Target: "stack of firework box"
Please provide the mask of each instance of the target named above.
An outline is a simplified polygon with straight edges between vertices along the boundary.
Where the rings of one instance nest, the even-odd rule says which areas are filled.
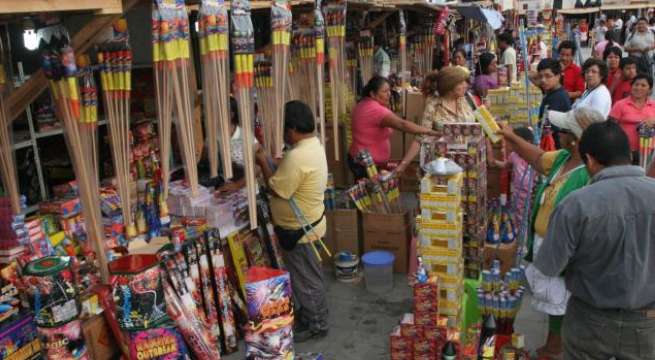
[[[513,332],[513,326],[514,320],[520,308],[523,294],[525,290],[524,271],[524,267],[513,267],[503,275],[502,274],[499,261],[495,261],[490,270],[484,270],[482,273],[481,285],[477,292],[478,301],[479,307],[483,316],[489,315],[493,315],[496,320],[497,326],[497,333],[501,335],[511,335]]]
[[[21,255],[25,249],[23,245],[27,243],[29,239],[28,233],[28,229],[25,222],[25,216],[14,214],[8,197],[0,197],[0,263],[7,263]]]
[[[431,276],[423,283],[418,283],[413,286],[414,304],[414,312],[403,315],[399,325],[395,326],[390,336],[391,360],[418,359],[437,359],[446,340],[446,318],[439,315],[439,277]]]
[[[528,116],[530,111],[532,111],[532,117],[536,122],[538,115],[538,110],[542,96],[541,91],[531,83],[528,89],[529,98],[529,103],[526,98],[526,90],[524,82],[513,82],[510,87],[504,87],[487,91],[487,100],[489,103],[489,111],[502,121],[508,121],[513,124],[528,124]]]
[[[463,235],[463,215],[464,171],[453,175],[447,176],[432,175],[428,174],[421,180],[420,204],[421,212],[417,222],[419,233],[418,253],[423,267],[427,270],[428,274],[439,278],[439,304],[438,311],[440,315],[452,317],[456,319],[460,313],[464,286]]]
[[[435,151],[438,155],[446,157],[457,163],[463,170],[463,186],[461,194],[463,213],[463,221],[462,225],[464,238],[463,253],[465,269],[465,277],[474,279],[478,278],[482,267],[483,259],[483,251],[488,219],[486,210],[487,202],[487,177],[486,154],[486,143],[481,126],[476,123],[454,123],[445,125],[443,130],[444,137],[437,142]]]

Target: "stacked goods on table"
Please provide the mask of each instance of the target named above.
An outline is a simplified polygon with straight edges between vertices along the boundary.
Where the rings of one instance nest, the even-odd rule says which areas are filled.
[[[513,124],[529,124],[529,113],[532,112],[532,118],[536,119],[538,115],[538,110],[542,96],[541,90],[534,85],[530,84],[528,91],[530,102],[527,101],[525,84],[522,82],[511,83],[511,87],[506,87],[489,90],[486,98],[489,104],[489,111],[495,116],[501,120],[508,121]]]
[[[417,221],[418,225],[419,239],[417,251],[420,257],[420,261],[431,276],[438,276],[440,283],[440,293],[439,314],[451,317],[457,322],[461,310],[462,296],[464,292],[463,229],[463,211],[464,173],[460,172],[452,175],[435,175],[427,174],[421,181],[421,189],[420,200],[421,214]]]
[[[435,154],[451,159],[463,169],[463,186],[461,194],[463,211],[464,255],[465,276],[469,278],[478,279],[482,264],[482,253],[487,227],[487,183],[486,144],[481,125],[474,123],[450,123],[443,126],[444,136],[434,144],[435,148],[422,147],[421,163],[425,163],[431,160]]]
[[[483,316],[493,315],[496,321],[497,328],[496,333],[499,335],[511,335],[514,331],[513,326],[514,320],[520,308],[522,297],[525,291],[525,283],[524,266],[512,268],[502,276],[499,262],[495,262],[491,269],[482,271],[481,287],[477,290],[477,294],[479,307]]]

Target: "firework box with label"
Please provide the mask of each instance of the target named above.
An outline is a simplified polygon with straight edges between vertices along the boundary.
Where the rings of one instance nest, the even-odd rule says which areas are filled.
[[[79,197],[69,198],[39,203],[39,212],[47,214],[54,214],[66,217],[72,216],[77,214],[81,211],[81,207]]]
[[[129,333],[130,343],[129,349],[131,359],[151,359],[174,360],[181,360],[188,359],[189,355],[184,341],[178,332],[175,327],[162,327],[137,331]]]
[[[33,316],[27,314],[19,317],[12,321],[5,323],[0,328],[0,360],[18,359],[25,360],[39,359],[41,356],[42,345],[38,335]]]
[[[78,302],[78,294],[71,264],[72,259],[68,257],[61,257],[49,256],[30,262],[23,268],[23,280],[27,287],[26,291],[30,300],[30,303],[35,314],[35,323],[41,327],[55,327],[65,324],[78,317],[80,310],[80,306]]]
[[[144,254],[140,255],[128,255],[113,261],[109,264],[110,280],[113,290],[113,295],[116,308],[116,317],[122,329],[132,331],[155,328],[168,320],[164,298],[161,273],[157,256]]]
[[[391,252],[395,256],[394,267],[394,272],[401,273],[405,273],[408,271],[409,259],[409,249],[411,241],[412,223],[409,210],[402,213],[383,214],[381,213],[362,213],[362,219],[364,252],[375,250],[382,250]]]
[[[246,344],[247,358],[277,358],[282,359],[293,358],[293,336],[292,332],[293,316],[293,308],[291,298],[291,284],[288,272],[271,268],[253,267],[247,271],[246,296],[248,311],[248,324],[246,328]]]
[[[413,338],[405,336],[402,336],[401,331],[400,325],[397,325],[392,331],[390,335],[390,351],[392,360],[413,360]]]
[[[421,179],[421,193],[441,193],[449,195],[457,195],[462,193],[464,181],[464,172],[459,172],[451,176],[426,175]]]
[[[50,328],[39,327],[37,330],[43,346],[45,358],[50,359],[78,359],[83,360],[90,359],[82,332],[80,320],[74,320],[61,325]]]

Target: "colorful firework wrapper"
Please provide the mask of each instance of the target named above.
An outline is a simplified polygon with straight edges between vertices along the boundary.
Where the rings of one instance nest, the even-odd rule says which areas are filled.
[[[246,356],[246,360],[274,359],[289,360],[294,359],[293,340],[293,333],[292,331],[294,318],[292,314],[278,317],[274,320],[267,320],[258,327],[247,326],[245,332]]]
[[[167,310],[168,314],[175,324],[193,353],[198,360],[220,360],[220,354],[217,348],[213,344],[210,333],[206,327],[190,309],[194,307],[193,301],[188,293],[181,294],[183,296],[178,296],[173,288],[168,283],[164,283],[164,289],[168,303]]]
[[[86,346],[81,327],[82,323],[80,320],[75,320],[55,328],[38,328],[38,332],[45,350],[44,353],[46,359],[69,360],[85,360],[89,359]]]
[[[147,359],[170,360],[182,360],[191,359],[183,339],[174,327],[162,327],[158,328],[138,331],[129,334],[130,342],[129,350],[131,359],[145,360]]]
[[[26,315],[13,322],[7,322],[4,326],[0,328],[0,359],[20,359],[29,360],[41,358],[41,342],[37,336],[37,332],[32,315]]]
[[[266,320],[273,320],[283,316],[292,314],[291,289],[289,273],[285,271],[275,269],[259,267],[253,267],[247,271],[246,296],[249,322],[255,327],[257,327]]]
[[[78,301],[77,291],[70,257],[63,257],[49,256],[30,262],[23,268],[23,278],[32,309],[35,315],[35,323],[41,327],[55,327],[66,323],[78,317],[80,308]]]
[[[148,329],[157,327],[168,319],[166,312],[159,261],[156,255],[128,255],[113,261],[108,265],[111,274],[110,281],[112,285],[114,301],[116,305],[116,314],[119,324],[122,329],[131,331]]]

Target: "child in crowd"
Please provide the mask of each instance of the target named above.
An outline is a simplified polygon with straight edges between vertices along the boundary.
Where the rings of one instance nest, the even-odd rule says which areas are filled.
[[[510,155],[503,157],[507,160],[498,160],[493,157],[493,151],[488,151],[489,165],[492,167],[504,169],[511,169],[510,206],[511,206],[512,222],[516,229],[522,229],[525,214],[529,214],[531,209],[526,209],[526,204],[531,195],[536,182],[537,174],[533,172],[531,175],[528,171],[530,165],[514,151],[511,144],[505,143],[505,153]],[[527,127],[514,128],[514,133],[530,143],[534,143],[534,136],[532,130]]]

